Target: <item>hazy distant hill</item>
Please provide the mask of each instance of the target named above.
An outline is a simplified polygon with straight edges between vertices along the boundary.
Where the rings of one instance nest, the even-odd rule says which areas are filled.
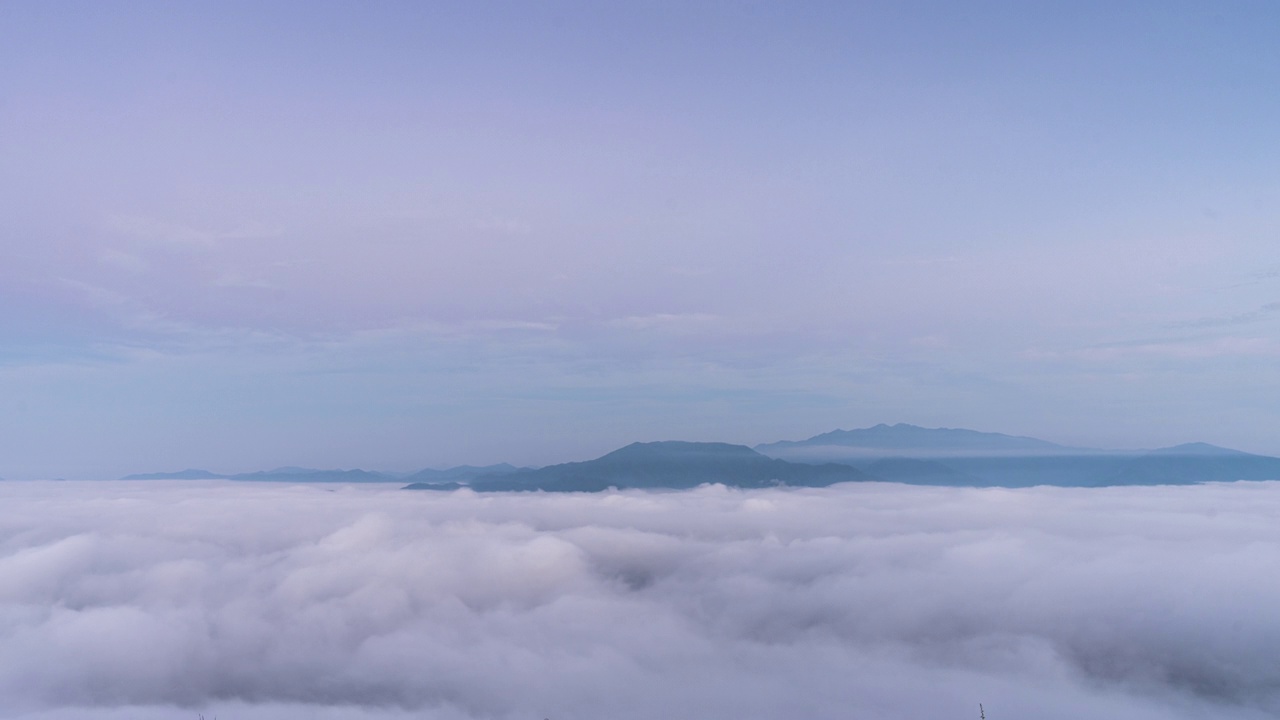
[[[126,476],[121,480],[195,480],[218,479],[227,479],[229,475],[222,475],[199,469],[188,469],[180,471],[135,474]]]
[[[400,479],[392,474],[355,469],[345,470],[326,470],[292,467],[285,467],[272,470],[232,475],[231,479],[241,481],[312,483],[364,483],[395,482]]]
[[[772,443],[756,447],[772,457],[805,462],[843,462],[887,480],[912,484],[1023,487],[1038,485],[1085,486],[1179,484],[1215,481],[1280,479],[1280,459],[1250,454],[1196,442],[1153,451],[1112,451],[1069,447],[1033,438],[946,428],[933,429],[902,424],[891,426],[883,425],[857,430],[838,430],[801,441]]]
[[[924,485],[1025,487],[1039,485],[1087,487],[1120,485],[1188,484],[1201,482],[1280,479],[1280,458],[1256,455],[1199,442],[1150,451],[1111,451],[1069,447],[1033,438],[960,429],[881,424],[870,428],[828,432],[806,440],[771,443],[751,448],[741,445],[679,441],[634,443],[596,459],[531,469],[506,464],[429,469],[406,475],[362,470],[328,470],[294,467],[228,475],[198,469],[130,475],[125,480],[215,480],[305,483],[408,483],[408,488],[446,490],[467,486],[479,491],[532,490],[559,491],[599,491],[610,487],[676,489],[714,482],[736,487],[795,486],[824,486],[840,482],[877,480]]]
[[[482,476],[497,476],[509,474],[521,469],[506,463],[484,466],[472,466],[468,465],[458,466],[442,470],[432,469],[425,469],[402,478],[405,482],[414,483],[436,484],[447,483],[461,484]]]
[[[549,491],[600,491],[611,487],[676,489],[693,487],[705,483],[720,483],[737,487],[762,487],[779,485],[824,486],[840,482],[875,480],[872,476],[846,465],[792,463],[767,457],[745,446],[719,443],[669,441],[632,444],[593,460],[555,465],[533,470],[523,470],[497,476],[481,476],[471,481],[470,487],[478,491],[540,490]],[[440,486],[418,483],[407,486],[410,489],[446,489]]]
[[[1185,484],[1205,482],[1245,480],[1280,480],[1280,458],[1256,455],[1202,443],[1192,443],[1160,449],[1126,461],[1115,474],[1106,479],[1105,484],[1116,485]]]
[[[981,456],[1014,455],[1074,454],[1082,450],[1033,438],[953,428],[927,428],[900,423],[892,426],[884,424],[862,429],[830,431],[801,441],[783,441],[759,445],[755,449],[768,455],[778,457],[790,456],[819,457],[826,451],[836,457],[847,457],[853,455],[881,457],[895,456],[916,457],[977,455]]]

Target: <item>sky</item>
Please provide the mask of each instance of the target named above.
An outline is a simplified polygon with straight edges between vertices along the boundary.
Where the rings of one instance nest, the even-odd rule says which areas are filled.
[[[981,2],[673,3],[0,2],[0,476],[91,478],[192,467],[232,473],[286,465],[404,470],[469,463],[542,464],[593,457],[635,440],[678,439],[760,443],[885,422],[1011,432],[1084,447],[1143,448],[1197,441],[1280,455],[1280,141],[1280,7],[1267,1]]]
[[[1175,487],[986,489],[851,483],[823,489],[733,490],[714,485],[677,493],[520,494],[408,493],[386,488],[231,483],[73,482],[0,483],[0,719],[23,720],[226,718],[257,720],[490,720],[694,717],[772,720],[779,718],[977,718],[981,702],[989,719],[1262,720],[1280,712],[1275,605],[1280,596],[1280,483],[1268,482]]]

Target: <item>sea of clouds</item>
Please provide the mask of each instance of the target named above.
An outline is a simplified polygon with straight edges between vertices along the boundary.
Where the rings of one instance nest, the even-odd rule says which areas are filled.
[[[1272,718],[1280,710],[1280,483],[1101,489],[963,489],[856,483],[824,489],[731,490],[716,485],[691,491],[584,494],[498,494],[406,492],[386,486],[342,487],[222,483],[0,483],[0,718],[124,720],[219,718],[225,720],[447,719],[596,720],[824,718],[906,720],[977,718],[980,701],[990,720]]]

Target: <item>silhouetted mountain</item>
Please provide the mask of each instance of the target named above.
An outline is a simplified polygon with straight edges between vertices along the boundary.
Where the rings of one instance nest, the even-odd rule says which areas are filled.
[[[125,476],[122,480],[192,480],[225,479],[230,476],[222,475],[199,469],[187,469],[182,471],[170,472],[144,473]]]
[[[480,476],[471,481],[470,488],[479,491],[600,491],[612,487],[670,489],[690,488],[705,483],[720,483],[736,487],[761,487],[785,485],[818,487],[840,482],[875,480],[870,476],[850,466],[835,464],[810,465],[769,458],[745,446],[728,444],[670,441],[632,444],[591,461],[569,463],[499,475]],[[437,486],[414,484],[411,489],[441,489]]]
[[[494,476],[509,474],[521,469],[507,463],[485,466],[472,466],[468,465],[458,466],[442,470],[432,469],[425,469],[402,478],[406,482],[414,483],[441,484],[458,484],[470,481],[478,477],[487,475]]]

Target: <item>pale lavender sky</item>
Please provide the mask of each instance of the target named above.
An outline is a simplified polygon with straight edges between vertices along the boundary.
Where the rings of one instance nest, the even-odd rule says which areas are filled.
[[[630,3],[0,3],[0,477],[99,477],[192,466],[230,472],[287,464],[394,469],[503,461],[538,464],[590,457],[631,441],[676,438],[756,443],[884,422],[970,427],[1103,447],[1150,447],[1199,440],[1280,455],[1280,19],[1274,2],[1158,2]]]

